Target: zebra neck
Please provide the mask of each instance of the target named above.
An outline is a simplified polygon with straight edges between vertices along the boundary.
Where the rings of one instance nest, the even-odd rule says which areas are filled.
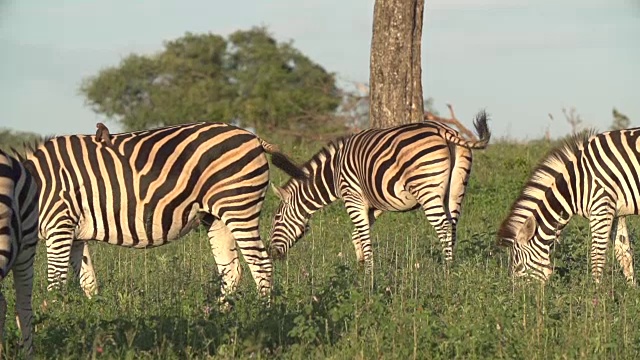
[[[295,180],[293,190],[299,203],[299,207],[305,209],[309,215],[332,203],[338,199],[336,181],[336,175],[338,172],[337,159],[338,161],[337,153],[339,149],[338,145],[331,143],[319,152],[308,162],[303,166],[309,175],[306,180]]]
[[[303,211],[304,215],[307,217],[311,216],[312,214],[337,200],[335,193],[333,182],[327,183],[316,178],[312,178],[303,182],[302,181],[294,191],[295,195],[294,196],[297,200],[297,208]]]
[[[555,203],[547,200],[543,201],[530,202],[522,207],[524,208],[517,212],[518,217],[522,218],[522,224],[528,217],[535,217],[539,234],[543,240],[551,241],[557,238],[560,233],[574,214],[573,211],[566,212],[563,207],[549,206]]]

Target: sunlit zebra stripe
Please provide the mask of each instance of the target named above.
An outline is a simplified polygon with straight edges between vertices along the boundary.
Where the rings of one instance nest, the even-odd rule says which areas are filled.
[[[463,139],[458,132],[440,123],[430,121],[380,129],[371,129],[331,142],[311,158],[303,167],[309,179],[292,179],[281,188],[274,188],[282,201],[274,216],[270,249],[274,256],[283,256],[304,233],[309,218],[314,212],[338,199],[342,199],[355,228],[352,238],[358,260],[371,266],[372,254],[370,238],[370,228],[378,217],[385,211],[407,211],[421,207],[428,220],[434,227],[443,246],[444,258],[451,261],[456,240],[456,228],[472,164],[472,149],[486,148],[490,138],[486,114],[480,111],[474,124],[481,140],[471,141]]]
[[[0,150],[0,280],[5,278],[9,271],[13,271],[16,296],[16,308],[18,315],[18,325],[21,330],[23,345],[29,357],[34,353],[32,331],[33,314],[32,309],[33,267],[37,242],[38,218],[37,187],[30,174],[19,161]],[[6,300],[0,291],[0,341],[2,341],[7,307]],[[2,351],[0,343],[0,357]]]
[[[163,245],[182,236],[202,223],[206,226],[218,268],[223,277],[223,294],[233,291],[240,278],[239,249],[247,262],[261,293],[269,293],[271,284],[272,264],[259,235],[259,217],[269,179],[269,165],[265,153],[271,153],[273,164],[296,176],[302,176],[302,171],[274,146],[243,129],[221,123],[194,123],[113,135],[76,135],[53,137],[31,148],[22,159],[35,178],[41,190],[39,200],[41,217],[39,235],[47,244],[49,290],[66,281],[69,262],[80,277],[81,285],[87,296],[97,293],[97,283],[86,240],[95,240],[126,247],[145,248]],[[102,136],[108,136],[111,142],[103,141]]]
[[[531,177],[514,203],[508,216],[502,224],[498,233],[499,242],[511,250],[511,271],[516,276],[530,275],[546,281],[553,272],[550,257],[551,246],[574,214],[589,218],[591,230],[591,256],[592,274],[596,282],[600,281],[605,261],[605,254],[609,239],[613,237],[616,257],[622,266],[624,275],[630,283],[634,283],[633,257],[624,216],[640,213],[640,128],[598,133],[592,131],[584,132],[571,137],[545,157],[532,173]]]

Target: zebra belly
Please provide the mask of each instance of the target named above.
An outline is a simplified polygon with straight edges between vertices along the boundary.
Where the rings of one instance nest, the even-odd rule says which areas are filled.
[[[122,220],[114,219],[110,221],[98,221],[95,225],[90,218],[83,216],[76,228],[75,238],[79,240],[94,240],[103,241],[112,244],[126,247],[143,248],[160,246],[177,239],[185,235],[200,225],[200,220],[203,214],[195,203],[190,209],[178,209],[173,212],[183,216],[174,216],[170,224],[162,224],[161,221],[152,221],[154,217],[150,215],[146,216],[147,221],[137,221],[137,219]],[[143,213],[142,209],[137,213]],[[115,222],[119,222],[118,226]]]
[[[417,207],[418,203],[415,197],[409,192],[403,189],[402,190],[391,193],[385,195],[383,201],[370,201],[371,207],[377,209],[384,211],[390,211],[397,212],[413,210]]]

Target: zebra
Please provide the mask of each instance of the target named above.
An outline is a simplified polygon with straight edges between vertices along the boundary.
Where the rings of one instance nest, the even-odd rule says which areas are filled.
[[[281,201],[273,217],[270,252],[274,258],[284,257],[288,250],[308,229],[308,221],[313,213],[338,199],[342,199],[349,216],[355,226],[351,236],[358,262],[366,265],[366,270],[371,270],[373,265],[370,237],[370,228],[384,211],[408,211],[421,207],[443,246],[444,259],[451,262],[456,238],[456,229],[472,163],[472,149],[484,149],[488,144],[491,136],[487,123],[487,114],[483,110],[477,114],[474,125],[480,139],[476,141],[469,141],[462,138],[457,131],[439,122],[428,121],[397,126],[381,129],[369,129],[330,142],[302,166],[308,178],[298,179],[292,178],[282,187],[274,187],[274,191]]]
[[[591,232],[591,270],[594,281],[598,284],[602,277],[609,237],[613,238],[615,255],[629,284],[635,284],[632,250],[629,239],[625,216],[640,213],[640,127],[597,134],[593,129],[570,137],[544,157],[533,171],[530,178],[513,204],[508,215],[501,224],[497,234],[499,244],[508,248],[511,256],[510,273],[516,277],[524,276],[546,282],[553,272],[550,256],[552,246],[565,226],[574,215],[581,215],[589,220]]]
[[[269,180],[269,166],[265,153],[272,154],[272,163],[294,177],[304,176],[302,170],[277,148],[248,131],[225,123],[200,122],[118,134],[107,134],[110,143],[95,135],[73,135],[53,137],[28,148],[19,158],[33,175],[40,190],[39,202],[40,214],[39,238],[46,241],[48,289],[58,288],[65,283],[70,262],[86,296],[90,298],[98,292],[96,277],[86,240],[95,240],[126,247],[145,248],[161,246],[186,234],[201,223],[208,229],[208,237],[222,281],[222,299],[235,290],[241,275],[238,248],[247,262],[260,293],[268,296],[271,288],[272,262],[259,235],[259,218]]]
[[[34,351],[32,335],[33,313],[32,309],[33,269],[37,242],[38,222],[37,188],[34,179],[18,160],[0,150],[0,280],[6,277],[13,270],[16,299],[17,322],[22,334],[22,343],[29,357],[33,356]],[[0,294],[0,342],[3,340],[7,303],[1,291]],[[0,343],[0,357],[2,354],[2,343]]]

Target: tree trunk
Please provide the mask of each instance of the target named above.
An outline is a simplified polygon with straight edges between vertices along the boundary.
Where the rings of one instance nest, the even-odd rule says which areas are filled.
[[[424,116],[423,99],[421,80],[421,44],[423,20],[424,0],[376,0],[374,8],[373,33],[371,46],[370,69],[370,127],[381,127],[423,121]]]

